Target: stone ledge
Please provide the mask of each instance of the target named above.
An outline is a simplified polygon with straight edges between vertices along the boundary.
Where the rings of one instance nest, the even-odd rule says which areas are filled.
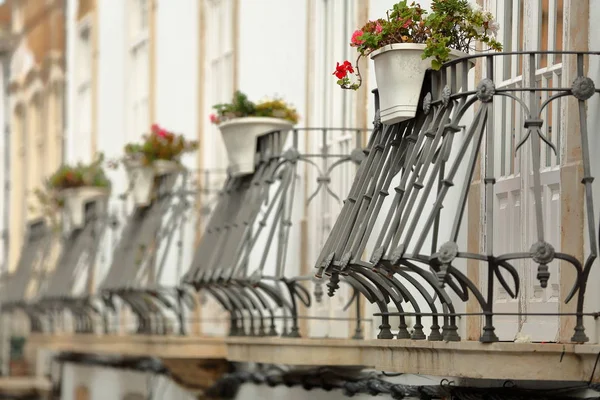
[[[129,356],[151,356],[165,358],[187,358],[198,359],[202,358],[221,359],[226,357],[226,350],[223,338],[213,337],[183,336],[118,335],[95,335],[91,334],[69,335],[47,335],[33,334],[28,337],[27,347],[42,349],[87,353],[109,354]]]
[[[4,395],[10,395],[15,396],[31,394],[48,394],[52,388],[51,382],[47,379],[39,377],[0,377],[0,393]]]
[[[54,335],[30,335],[27,345],[37,349],[131,356],[151,356],[165,359],[210,360],[224,359],[235,362],[251,362],[305,366],[359,366],[392,372],[478,379],[540,380],[549,381],[590,381],[600,384],[600,366],[594,369],[600,349],[600,345],[520,343],[500,343],[484,344],[477,342],[438,342],[403,340],[302,339],[280,338],[256,338],[244,337],[226,338],[182,336]]]
[[[550,344],[524,343],[502,343],[484,344],[477,342],[437,342],[401,340],[303,339],[270,338],[227,338],[227,357],[229,361],[271,363],[301,365],[316,365],[361,366],[392,372],[441,376],[450,376],[460,378],[562,381],[589,381],[600,349],[600,345]],[[600,382],[600,367],[597,367],[592,378],[592,382]]]

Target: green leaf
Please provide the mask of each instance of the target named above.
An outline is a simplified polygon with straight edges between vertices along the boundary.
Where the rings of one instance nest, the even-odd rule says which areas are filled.
[[[431,62],[432,69],[436,70],[440,70],[442,66],[442,64],[439,60],[435,59]]]

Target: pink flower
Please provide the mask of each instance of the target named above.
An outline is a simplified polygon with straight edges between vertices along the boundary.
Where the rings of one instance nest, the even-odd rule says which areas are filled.
[[[362,45],[364,42],[365,41],[360,39],[364,33],[362,30],[357,30],[352,34],[351,43],[350,45],[353,46],[353,47]]]
[[[157,132],[157,135],[162,138],[164,138],[166,137],[168,133],[165,129],[159,128]]]
[[[214,124],[218,124],[219,122],[219,118],[214,114],[210,114],[209,119],[210,117],[210,122]]]
[[[157,132],[161,129],[158,124],[154,123],[151,127],[152,132]]]
[[[378,21],[375,27],[376,34],[377,33],[381,33],[382,31],[382,27],[380,22]]]

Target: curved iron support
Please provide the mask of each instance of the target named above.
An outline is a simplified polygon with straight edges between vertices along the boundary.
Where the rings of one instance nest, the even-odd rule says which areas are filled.
[[[484,321],[480,341],[497,342],[494,325],[495,299],[498,286],[508,297],[517,298],[521,289],[518,262],[529,261],[537,265],[537,279],[542,289],[548,288],[552,263],[557,269],[574,267],[577,275],[564,302],[576,299],[575,331],[571,341],[579,343],[588,341],[583,324],[585,291],[592,266],[598,255],[600,230],[593,204],[588,121],[586,102],[599,92],[591,78],[585,76],[584,57],[600,53],[569,51],[546,52],[526,51],[469,56],[446,64],[439,71],[429,71],[422,89],[420,107],[414,119],[384,127],[378,120],[378,100],[376,92],[376,122],[366,154],[339,216],[316,262],[316,277],[328,276],[331,295],[335,292],[340,275],[352,273],[362,275],[384,294],[384,302],[400,303],[394,293],[413,304],[409,294],[419,293],[430,309],[430,314],[416,308],[413,313],[417,319],[429,315],[433,321],[431,340],[440,340],[438,317],[445,319],[441,336],[448,340],[458,340],[456,317],[466,313],[457,313],[447,294],[454,292],[462,302],[470,301],[469,294],[479,304]],[[547,238],[548,223],[544,219],[542,169],[546,167],[542,151],[558,156],[556,138],[544,126],[546,113],[568,99],[577,101],[570,118],[579,119],[582,178],[585,212],[583,226],[590,249],[583,263],[574,256],[556,250]],[[522,114],[523,134],[512,147],[515,153],[529,151],[530,179],[533,242],[529,250],[504,255],[495,248],[494,235],[497,222],[494,192],[498,172],[495,142],[503,130],[495,131],[496,118],[494,114],[498,100],[507,102]],[[481,255],[462,251],[458,233],[465,229],[464,216],[478,162],[481,166],[482,207],[485,211],[479,234],[486,237]],[[536,58],[540,54],[558,54],[564,59],[571,58],[576,69],[570,69],[571,87],[538,87],[536,73]],[[494,60],[517,55],[523,60],[524,77],[521,85],[495,88]],[[458,86],[457,71],[463,70],[462,83],[467,82],[468,63],[476,59],[485,59],[484,77],[474,90]],[[487,276],[485,290],[456,267],[458,259],[475,261]],[[454,200],[450,201],[450,191],[463,175],[462,186],[453,189]],[[392,186],[395,192],[390,202],[383,203]],[[442,216],[449,218],[443,235]],[[372,268],[381,278],[363,272]],[[558,311],[550,314],[565,317],[571,315]],[[464,117],[474,108],[472,121]],[[361,259],[362,254],[369,254],[369,263]],[[520,309],[508,315],[522,315]],[[467,125],[464,129],[459,125],[464,119]],[[409,314],[399,309],[400,316]]]

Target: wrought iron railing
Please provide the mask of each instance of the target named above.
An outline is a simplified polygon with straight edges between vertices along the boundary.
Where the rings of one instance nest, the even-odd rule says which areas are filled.
[[[595,310],[584,309],[588,281],[597,253],[597,222],[592,195],[591,154],[588,117],[598,111],[598,103],[591,101],[598,91],[593,80],[585,75],[588,58],[596,58],[600,53],[564,52],[520,52],[475,55],[445,64],[441,71],[429,71],[421,95],[421,106],[415,118],[392,126],[383,125],[376,119],[367,152],[340,214],[322,250],[316,265],[318,277],[326,277],[330,295],[334,295],[341,281],[347,281],[380,309],[375,315],[382,318],[378,338],[404,338],[454,341],[461,340],[458,331],[458,318],[483,319],[480,342],[497,342],[496,325],[504,318],[575,318],[573,342],[589,341],[584,332],[584,316],[596,316]],[[547,311],[506,306],[506,298],[520,298],[533,271],[538,282],[530,296],[557,296],[554,290],[567,288]],[[495,69],[498,60],[518,58],[524,63],[519,85],[502,85],[503,72]],[[563,65],[554,86],[544,75],[553,72],[539,67],[538,60],[542,54],[561,54]],[[507,194],[524,197],[511,219],[506,217],[500,193],[511,179],[516,183]],[[479,61],[481,78],[477,78],[476,87],[458,85],[469,80],[469,61]],[[558,185],[562,211],[551,210],[552,192]],[[579,166],[580,174],[556,177],[569,163]],[[406,320],[410,316],[416,320],[412,332],[408,332]],[[559,304],[576,302],[573,312],[567,311]],[[390,327],[390,316],[399,316],[399,327]],[[568,270],[575,270],[574,279],[564,286]],[[472,311],[464,305],[472,300],[481,311]],[[578,176],[581,186],[565,181],[570,176]],[[424,334],[424,320],[431,321],[429,335]],[[560,249],[578,247],[582,252],[566,253]],[[581,220],[579,225],[570,220],[568,232],[563,224],[573,218]],[[571,201],[581,189],[581,203]],[[589,248],[583,254],[584,238]],[[399,312],[389,311],[392,304]],[[514,133],[506,128],[515,125]]]
[[[103,304],[103,331],[110,332],[117,328],[119,322],[111,324],[110,319],[118,319],[120,311],[126,308],[132,311],[137,322],[133,332],[149,334],[165,334],[171,332],[173,323],[170,316],[174,315],[180,332],[184,333],[184,313],[195,304],[189,292],[179,287],[162,285],[166,270],[175,271],[178,280],[185,267],[183,263],[183,245],[194,243],[194,238],[184,236],[185,224],[194,221],[199,222],[210,214],[214,199],[213,178],[222,176],[224,171],[218,170],[192,170],[176,175],[163,177],[157,184],[157,196],[148,207],[136,208],[131,216],[127,217],[123,230],[114,246],[110,268],[99,287],[99,294]],[[192,207],[199,203],[203,208]]]
[[[351,130],[352,144],[342,153],[329,150],[329,129],[293,130],[292,146],[281,153],[274,150],[282,139],[276,132],[259,140],[257,172],[247,177],[228,177],[219,195],[191,265],[178,286],[170,287],[139,279],[143,268],[155,267],[156,246],[146,246],[142,265],[128,255],[120,258],[102,284],[104,311],[115,309],[113,299],[118,298],[136,313],[139,333],[167,333],[168,315],[174,315],[181,334],[185,333],[186,313],[193,306],[190,294],[195,290],[210,294],[230,313],[230,335],[270,335],[299,336],[299,304],[308,307],[321,296],[320,289],[312,296],[303,283],[313,278],[288,269],[291,261],[299,255],[289,252],[293,214],[301,201],[313,203],[319,194],[333,200],[347,195],[340,212],[319,253],[316,265],[318,278],[326,277],[329,296],[333,296],[343,281],[355,290],[352,301],[361,320],[360,294],[379,309],[375,316],[382,319],[378,337],[458,341],[460,319],[481,320],[481,342],[493,342],[506,337],[496,333],[504,318],[553,318],[573,318],[573,342],[587,342],[583,319],[599,315],[591,303],[585,303],[587,283],[597,254],[597,222],[592,195],[592,166],[588,120],[598,106],[594,81],[584,75],[588,59],[600,53],[552,52],[561,55],[562,65],[551,70],[539,67],[538,60],[546,52],[478,54],[445,64],[440,71],[429,71],[421,95],[421,106],[415,118],[389,127],[376,119],[366,150],[361,148],[362,130]],[[154,214],[165,221],[153,225],[150,239],[158,239],[168,247],[181,249],[171,227],[180,225],[191,200],[199,193],[182,185]],[[348,194],[334,190],[332,172],[345,163],[359,167]],[[496,68],[499,59],[523,60],[523,76],[506,83],[504,72]],[[314,193],[297,194],[299,180],[314,176],[317,182]],[[523,309],[509,299],[529,302],[529,295],[552,306]],[[469,85],[469,62],[479,60],[475,89]],[[302,146],[302,138],[309,136],[322,142],[318,152]],[[510,216],[506,217],[506,196],[520,196]],[[82,306],[81,318],[89,314],[90,302]],[[399,327],[390,326],[390,317],[399,317]],[[166,216],[162,207],[179,209]],[[358,323],[355,337],[362,337]],[[298,169],[303,164],[311,173]]]
[[[292,134],[292,146],[279,155],[273,149],[280,140],[278,132],[261,138],[258,145],[260,162],[255,173],[250,176],[230,177],[225,184],[221,197],[204,234],[191,267],[182,282],[212,295],[230,315],[230,335],[266,336],[278,334],[276,320],[283,320],[281,335],[291,337],[299,337],[298,310],[300,302],[309,308],[312,298],[303,284],[286,269],[292,258],[298,258],[300,254],[290,254],[289,243],[294,209],[303,206],[302,202],[311,203],[319,194],[339,200],[340,195],[331,186],[333,172],[342,165],[349,163],[360,164],[364,156],[361,146],[363,130],[357,129],[308,128],[294,130]],[[329,141],[332,132],[346,132],[350,136],[344,152],[331,151]],[[317,184],[313,191],[305,196],[297,194],[299,179],[310,179],[308,175],[315,175]],[[314,138],[321,144],[317,152],[299,144],[303,136]],[[313,170],[312,174],[299,171],[302,164]],[[264,273],[267,266],[275,268],[271,273]]]
[[[37,330],[53,331],[66,310],[70,315],[75,332],[86,333],[101,330],[108,333],[118,328],[120,311],[127,309],[133,313],[135,321],[134,333],[163,334],[176,330],[185,335],[191,309],[195,307],[192,292],[199,290],[214,297],[230,314],[230,334],[235,335],[277,335],[280,327],[284,336],[299,336],[299,311],[299,303],[310,306],[312,298],[303,281],[312,280],[312,276],[297,277],[289,268],[291,260],[298,259],[300,254],[289,251],[290,233],[297,217],[292,215],[320,201],[340,202],[331,210],[334,214],[340,207],[345,188],[336,184],[336,175],[341,169],[348,185],[364,155],[361,145],[365,131],[360,129],[309,128],[292,130],[290,147],[280,151],[281,133],[269,134],[259,140],[256,173],[240,177],[229,176],[215,198],[211,176],[224,171],[205,171],[161,178],[155,200],[147,207],[136,208],[121,221],[112,210],[98,218],[90,218],[89,228],[98,227],[97,220],[110,229],[94,230],[94,241],[87,240],[87,250],[67,238],[57,268],[48,277],[47,290],[33,302],[24,302],[22,308],[30,313]],[[79,261],[81,251],[93,250],[87,261],[88,275],[98,260],[95,256],[98,245],[111,247],[99,251],[101,261],[107,251],[111,253],[107,274],[101,277],[95,296],[87,292],[74,294],[71,274]],[[183,246],[190,246],[195,238],[182,236],[181,224],[191,219],[190,211],[196,211],[195,216],[204,220],[205,228],[194,258],[180,285],[164,285],[162,275],[166,269],[185,270],[188,266],[182,265]],[[356,304],[360,315],[360,300],[356,291],[347,305]],[[125,193],[120,200],[128,201]]]

